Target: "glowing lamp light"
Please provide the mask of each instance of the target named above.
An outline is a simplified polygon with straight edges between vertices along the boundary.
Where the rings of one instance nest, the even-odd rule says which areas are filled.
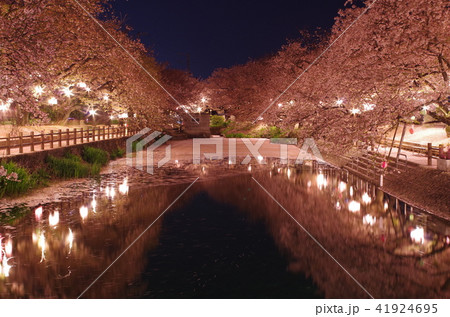
[[[384,209],[385,212],[388,208],[388,204],[389,203],[385,202],[383,207]]]
[[[197,107],[197,112],[201,113],[200,112],[202,111],[202,108],[201,107]]]
[[[0,111],[7,111],[10,107],[11,103],[12,105],[13,100],[9,98],[9,99],[6,100],[6,102],[2,102],[4,101],[0,100]]]
[[[368,214],[363,217],[363,224],[366,224],[372,226],[375,224],[376,220],[376,218],[369,214]]]
[[[278,103],[278,107],[282,107],[284,105],[282,103]]]
[[[250,164],[248,167],[248,171],[251,172],[252,168]]]
[[[109,97],[106,93],[103,97],[104,102],[105,101],[109,101]]]
[[[258,155],[258,158],[257,158],[260,163],[262,162],[264,158],[262,157],[264,156]]]
[[[85,206],[81,206],[79,210],[81,218],[82,218],[82,220],[86,219],[88,215],[88,208]]]
[[[369,111],[374,109],[375,107],[375,105],[374,104],[364,103],[363,105],[364,111]]]
[[[58,100],[54,97],[52,97],[48,100],[48,104],[51,105],[56,105],[58,104]]]
[[[417,119],[416,118],[415,116],[411,116],[411,120],[413,121]]]
[[[411,231],[410,236],[413,242],[416,243],[423,244],[424,242],[424,229],[421,227],[417,227]]]
[[[87,88],[87,84],[83,82],[80,82],[76,85],[79,87],[85,89]]]
[[[57,226],[59,222],[59,213],[60,212],[56,211],[55,212],[49,215],[49,225],[53,227]]]
[[[361,110],[357,108],[354,108],[350,110],[351,114],[356,115],[356,114],[360,114],[361,112]]]
[[[423,112],[424,111],[427,111],[431,108],[427,105],[426,105],[422,107]]]
[[[65,96],[70,98],[70,97],[74,95],[72,91],[71,92],[70,87],[66,87],[62,89],[63,92]]]
[[[204,97],[202,97],[201,100],[202,103],[204,103],[208,100]]]
[[[340,106],[341,105],[342,105],[344,101],[342,99],[338,99],[336,102],[336,105]]]
[[[88,92],[92,91],[91,90],[91,88],[87,87],[84,89]]]
[[[110,117],[110,120],[113,120],[115,118],[112,114]]]
[[[339,210],[341,209],[341,206],[339,201],[337,202],[336,203],[336,209]]]
[[[41,86],[35,86],[34,89],[34,93],[38,96],[42,95],[43,91],[44,93],[44,88]]]
[[[349,211],[353,212],[354,213],[359,212],[361,208],[361,207],[360,203],[353,200],[349,202],[348,207]]]
[[[124,119],[128,118],[128,114],[126,113],[122,113],[124,114],[119,114],[119,116],[118,117],[122,119]]]
[[[89,115],[94,116],[96,115],[96,110],[92,109],[90,110],[89,111]]]
[[[292,99],[289,103],[292,105],[295,103],[294,99],[293,101]]]
[[[372,200],[370,196],[365,192],[362,196],[362,200],[364,204],[368,204],[371,203]]]

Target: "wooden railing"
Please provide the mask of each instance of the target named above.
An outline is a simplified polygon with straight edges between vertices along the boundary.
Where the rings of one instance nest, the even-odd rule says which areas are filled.
[[[19,154],[24,153],[24,149],[27,149],[27,152],[31,152],[59,147],[94,142],[103,140],[120,138],[132,135],[132,131],[126,127],[101,126],[99,127],[92,127],[52,130],[48,133],[43,132],[39,134],[32,132],[28,135],[24,135],[21,131],[18,136],[12,136],[9,134],[5,137],[0,137],[0,156],[5,155],[11,155],[12,150],[18,149]]]

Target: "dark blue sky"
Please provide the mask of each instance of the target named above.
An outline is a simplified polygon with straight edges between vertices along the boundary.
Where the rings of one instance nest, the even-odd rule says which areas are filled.
[[[193,74],[203,78],[208,77],[215,68],[231,66],[244,63],[252,58],[259,58],[274,52],[285,43],[287,38],[297,38],[299,29],[330,28],[339,8],[343,7],[345,0],[299,0],[295,1],[217,0],[184,1],[180,0],[114,0],[113,6],[118,16],[123,18],[127,24],[134,28],[134,33],[138,34],[143,42],[154,50],[158,61],[167,62],[174,68],[186,69],[186,55],[190,55],[190,67]]]

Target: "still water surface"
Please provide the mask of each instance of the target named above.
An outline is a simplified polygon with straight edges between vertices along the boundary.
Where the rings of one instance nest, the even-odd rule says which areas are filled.
[[[18,206],[26,216],[14,220],[4,217],[0,226],[1,243],[0,298],[76,298],[177,198],[196,177],[200,178],[96,283],[83,294],[83,298],[264,298],[369,297],[450,297],[450,281],[449,223],[390,197],[369,184],[343,172],[329,168],[290,168],[276,165],[230,172],[219,166],[200,165],[168,168],[160,178],[133,173],[113,174],[91,181],[74,196],[37,206]],[[291,217],[295,218],[365,289],[360,288],[302,229]],[[252,178],[256,179],[286,210],[281,209]]]

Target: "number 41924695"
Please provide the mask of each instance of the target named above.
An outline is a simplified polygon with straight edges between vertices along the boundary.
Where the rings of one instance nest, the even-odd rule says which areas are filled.
[[[376,310],[380,313],[433,313],[437,313],[438,309],[437,308],[437,304],[415,304],[417,305],[411,304],[408,306],[404,304],[384,304],[386,305],[379,304],[376,308]]]

